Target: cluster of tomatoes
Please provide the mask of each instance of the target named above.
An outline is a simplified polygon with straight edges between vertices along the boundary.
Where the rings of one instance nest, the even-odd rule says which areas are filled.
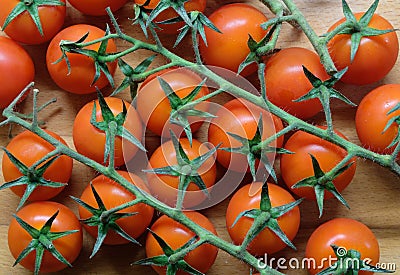
[[[192,134],[209,124],[206,140],[187,135],[180,125],[171,123],[173,96],[177,105],[189,97],[195,101],[211,93],[211,88],[202,82],[202,77],[188,69],[175,67],[158,72],[143,82],[133,103],[114,97],[102,97],[86,104],[77,112],[72,133],[74,146],[78,153],[101,164],[109,164],[111,155],[119,174],[134,185],[173,208],[179,199],[182,175],[189,179],[182,204],[186,209],[207,203],[208,192],[212,193],[221,177],[216,169],[236,173],[238,182],[229,187],[232,194],[226,213],[226,227],[234,244],[241,245],[253,223],[253,219],[242,214],[253,209],[259,209],[262,199],[261,182],[239,186],[245,174],[251,171],[248,154],[230,149],[242,147],[244,139],[250,143],[249,153],[269,163],[279,158],[280,177],[287,188],[268,182],[268,194],[272,209],[296,202],[292,192],[298,197],[315,200],[318,186],[291,188],[301,181],[327,173],[345,158],[348,152],[339,146],[308,133],[299,131],[278,137],[265,146],[290,152],[278,156],[275,151],[251,151],[260,144],[252,144],[257,136],[262,141],[285,129],[285,123],[278,117],[243,99],[229,99],[212,112],[212,101],[200,101],[187,119]],[[14,137],[6,147],[2,162],[3,176],[7,186],[22,199],[21,207],[9,226],[9,248],[16,261],[28,269],[38,271],[38,251],[44,249],[39,271],[48,272],[59,271],[75,261],[82,247],[83,238],[81,223],[71,210],[59,203],[49,201],[62,191],[72,176],[72,159],[64,155],[45,156],[55,151],[55,147],[33,133],[26,131]],[[92,25],[78,24],[62,29],[66,12],[66,0],[54,1],[36,0],[29,4],[37,7],[38,13],[32,17],[26,10],[7,23],[10,15],[19,1],[5,1],[0,8],[0,21],[7,36],[0,36],[0,77],[16,72],[15,77],[7,77],[0,87],[0,108],[6,108],[35,77],[34,62],[20,44],[48,44],[46,56],[47,69],[53,81],[63,90],[76,94],[90,94],[109,85],[118,65],[116,60],[97,63],[88,55],[62,52],[60,41],[88,42],[102,38],[108,32]],[[91,181],[76,200],[79,205],[78,213],[86,231],[97,239],[93,256],[101,243],[115,245],[133,242],[150,228],[145,244],[147,257],[152,258],[167,253],[161,239],[173,250],[178,250],[189,243],[196,235],[179,223],[164,215],[153,221],[154,209],[141,201],[114,214],[106,211],[135,200],[135,196],[113,180],[101,175]],[[278,51],[266,60],[265,80],[267,97],[274,104],[300,119],[311,119],[323,109],[319,100],[295,101],[314,88],[304,73],[304,67],[322,82],[330,79],[316,53],[304,48],[292,47]],[[207,17],[220,32],[205,28],[206,42],[200,38],[199,50],[205,64],[236,72],[250,51],[247,45],[249,35],[257,42],[269,32],[261,27],[268,19],[263,12],[248,4],[236,3],[222,6]],[[392,69],[398,56],[398,38],[394,31],[362,38],[355,57],[351,60],[351,40],[348,34],[335,35],[328,44],[329,51],[338,70],[348,69],[340,81],[361,86],[379,81]],[[388,154],[396,150],[400,94],[400,85],[393,84],[379,87],[368,94],[359,104],[356,117],[357,133],[363,146],[375,152]],[[334,219],[317,228],[308,241],[305,256],[323,264],[309,268],[310,273],[315,274],[328,267],[325,259],[336,256],[332,245],[359,251],[362,259],[371,259],[371,264],[379,262],[379,245],[371,230],[361,223],[350,219]],[[247,250],[256,257],[276,253],[288,245],[271,230],[265,227],[250,243]],[[183,258],[186,264],[205,274],[216,260],[218,249],[210,244],[201,244]],[[127,1],[68,0],[69,4],[84,14],[94,16],[106,15],[106,6],[116,13]],[[349,185],[355,173],[357,160],[354,156],[344,166],[348,167],[331,180],[329,188],[322,189],[324,199],[335,197]],[[146,181],[133,173],[142,153],[146,130],[162,137],[163,142],[145,161]],[[295,238],[300,226],[300,209],[296,206],[275,220],[290,242]],[[84,48],[104,58],[118,52],[113,38]],[[212,222],[200,212],[186,211],[186,216],[212,233],[217,234]],[[369,29],[392,30],[393,26],[380,15],[373,15],[368,24]],[[186,11],[205,11],[206,0],[188,0],[184,5]],[[183,23],[161,25],[163,33],[177,34]],[[155,21],[163,21],[176,17],[171,7],[157,15]],[[150,12],[160,1],[137,1],[136,5],[144,5]],[[248,77],[258,69],[253,63],[241,72],[241,76]],[[45,132],[67,147],[66,142],[54,132]],[[158,274],[166,274],[165,266],[151,265]],[[115,138],[113,154],[109,152],[109,137]],[[173,95],[167,95],[160,79],[168,85]],[[110,123],[116,124],[116,132],[110,133]],[[354,16],[362,23],[363,12]],[[342,20],[334,24],[328,32],[340,25]],[[40,28],[33,18],[40,17]],[[67,232],[61,236],[50,232]],[[254,166],[260,167],[257,159]],[[106,222],[103,213],[108,213]]]

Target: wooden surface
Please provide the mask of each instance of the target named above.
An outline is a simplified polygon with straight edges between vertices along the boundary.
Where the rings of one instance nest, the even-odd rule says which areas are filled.
[[[359,160],[356,175],[352,183],[343,193],[351,207],[350,211],[335,201],[328,201],[322,218],[318,220],[315,202],[304,202],[301,206],[302,219],[300,231],[294,241],[298,252],[287,249],[273,256],[290,258],[295,257],[301,260],[303,256],[306,242],[312,231],[321,223],[335,217],[350,217],[363,222],[372,229],[380,243],[382,263],[393,263],[400,267],[400,179],[388,171],[377,166],[373,162]],[[58,102],[42,114],[41,118],[48,122],[47,127],[65,138],[69,145],[73,146],[71,137],[73,117],[80,108],[95,96],[76,96],[60,90],[51,80],[44,65],[46,45],[25,48],[34,57],[37,74],[35,79],[37,86],[41,91],[40,102],[45,102],[48,98],[57,97]],[[129,272],[133,274],[154,274],[151,268],[129,266],[132,262],[144,257],[143,248],[133,245],[127,245],[120,247],[103,247],[92,260],[88,259],[94,242],[90,236],[85,235],[83,249],[73,268],[64,270],[59,274],[121,274]],[[7,240],[8,225],[12,215],[15,211],[19,199],[10,190],[0,191],[0,274],[30,274],[20,266],[12,267],[14,260],[8,249]],[[342,17],[342,13],[339,0],[297,0],[296,2],[319,34],[324,33],[333,22]],[[72,195],[79,196],[84,187],[94,177],[94,172],[80,164],[74,163],[73,175],[69,185],[55,200],[66,204],[76,211],[77,207],[67,196]],[[334,119],[335,126],[353,141],[358,142],[354,127],[355,108],[345,107],[335,104]],[[216,262],[208,274],[248,274],[248,266],[220,251]],[[371,89],[384,83],[400,83],[400,62],[382,82],[364,87],[351,87],[340,85],[340,87],[349,98],[356,102]],[[220,204],[202,212],[212,220],[222,238],[229,240],[225,227],[225,212],[227,200]],[[395,27],[400,28],[400,4],[398,0],[382,0],[377,12],[385,16]],[[74,23],[89,23],[104,28],[107,17],[87,17],[68,6],[65,27]],[[142,37],[136,26],[135,28],[128,19],[133,17],[131,4],[128,4],[116,14],[123,30],[131,35]],[[291,44],[310,48],[303,35],[286,26],[279,43],[280,48]],[[354,11],[365,11],[372,1],[357,1],[353,0],[348,2]],[[187,40],[176,50],[189,58],[193,57]],[[8,128],[3,126],[0,130],[0,145],[5,146],[8,141]],[[207,14],[225,1],[208,1]],[[288,274],[306,274],[306,270],[282,270]],[[130,56],[127,60],[132,64],[137,64],[141,56]],[[21,107],[28,111],[32,101],[28,99]],[[174,38],[162,37],[167,45],[171,45]],[[115,82],[120,83],[122,74],[117,73]],[[119,50],[127,46],[119,43]],[[260,6],[257,1],[252,1],[253,5]],[[15,128],[14,133],[19,132],[20,128]],[[269,11],[263,9],[269,17]],[[4,180],[0,175],[0,184]],[[154,145],[158,141],[154,137]],[[319,122],[322,116],[317,116]],[[139,240],[143,243],[143,237]]]

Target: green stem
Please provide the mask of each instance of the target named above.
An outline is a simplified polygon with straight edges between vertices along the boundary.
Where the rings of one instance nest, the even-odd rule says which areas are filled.
[[[169,262],[171,263],[175,263],[184,258],[186,254],[187,254],[201,245],[205,243],[205,240],[203,239],[199,239],[201,240],[198,240],[194,243],[178,252],[174,254],[169,257]]]

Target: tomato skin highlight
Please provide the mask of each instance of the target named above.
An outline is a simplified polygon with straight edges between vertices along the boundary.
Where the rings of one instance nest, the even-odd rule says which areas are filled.
[[[88,15],[94,16],[98,16],[107,15],[106,8],[108,7],[110,8],[112,12],[114,12],[118,10],[124,6],[128,1],[129,0],[73,0],[68,0],[69,3],[76,9],[82,13]]]
[[[175,250],[182,246],[196,235],[186,227],[170,218],[165,215],[163,215],[155,221],[150,229],[167,242],[170,247]],[[203,244],[198,247],[186,255],[184,259],[188,264],[202,273],[206,273],[212,266],[218,254],[218,250],[216,247],[209,244]],[[190,211],[185,211],[184,213],[188,218],[213,234],[217,235],[217,233],[214,226],[208,218],[198,212]],[[152,257],[164,254],[161,248],[150,232],[147,236],[145,248],[146,248],[146,257]],[[151,266],[159,275],[166,274],[166,268],[156,266]],[[185,275],[189,273],[179,270],[176,275]]]
[[[226,213],[226,226],[230,236],[234,244],[239,245],[242,243],[254,220],[247,217],[241,217],[233,227],[234,222],[240,213],[247,210],[255,209],[259,209],[260,206],[262,182],[256,182],[254,183],[245,185],[238,190],[233,196],[230,201]],[[247,248],[250,253],[257,256],[262,256],[275,253],[285,248],[286,244],[274,233],[266,227],[260,234],[256,236]],[[290,240],[294,239],[298,231],[300,224],[300,211],[298,205],[296,207],[277,219],[278,223],[282,230]],[[268,189],[272,207],[276,207],[290,203],[295,201],[291,194],[280,186],[274,184],[268,183]]]
[[[62,89],[75,94],[86,94],[95,92],[96,88],[101,89],[110,84],[103,72],[97,81],[92,84],[95,76],[95,66],[92,58],[76,53],[66,53],[71,65],[71,70],[69,74],[67,64],[64,59],[57,63],[54,63],[63,55],[59,46],[61,40],[76,41],[83,37],[87,33],[89,33],[88,37],[83,42],[88,42],[105,36],[105,31],[95,26],[84,24],[76,24],[68,27],[59,32],[51,41],[47,49],[46,58],[46,63],[49,74],[55,83]],[[106,52],[109,53],[115,53],[117,50],[114,40],[108,40]],[[108,69],[113,76],[118,62],[115,61],[107,64]],[[83,48],[86,49],[97,51],[101,43],[97,43]]]
[[[105,132],[98,129],[90,123],[90,121],[95,101],[96,107],[96,121],[98,122],[103,121],[101,110],[98,100],[95,100],[84,105],[75,117],[73,128],[73,140],[76,150],[80,153],[100,163],[104,163],[104,151],[106,140]],[[123,109],[123,101],[127,109],[127,113],[124,125],[123,126],[135,137],[140,141],[142,138],[143,125],[136,111],[129,103],[114,97],[107,97],[104,98],[114,115],[122,113]],[[134,157],[138,150],[136,146],[118,136],[115,139],[114,149],[115,147],[115,157],[114,155],[115,166],[120,166]]]
[[[398,56],[399,48],[399,44],[397,35],[394,31],[389,33],[376,36],[363,37],[353,62],[350,62],[350,54],[351,44],[350,35],[346,34],[339,34],[329,41],[328,48],[330,54],[338,70],[342,70],[348,66],[348,71],[342,76],[341,81],[348,84],[363,85],[374,83],[384,78],[391,70],[395,64]],[[374,14],[368,26],[375,29],[382,30],[394,29],[390,22],[378,14]],[[328,31],[332,31],[336,27],[345,21],[343,18],[331,26]],[[364,13],[355,13],[356,20],[359,20]]]
[[[171,106],[167,96],[161,87],[157,78],[151,77],[143,83],[137,93],[136,102],[137,110],[142,120],[148,129],[159,136],[170,138],[170,129],[178,136],[184,135],[183,128],[175,124],[170,123]],[[156,75],[160,77],[168,83],[180,99],[185,97],[202,82],[200,76],[189,70],[184,68],[178,68],[176,69],[168,69],[160,72]],[[204,118],[193,116],[188,116],[188,120],[191,126],[192,132],[196,132],[200,127],[204,121]],[[209,89],[203,85],[199,92],[194,99],[195,100],[209,94]],[[207,111],[209,106],[207,102],[201,102],[194,107],[196,110]]]
[[[400,115],[400,111],[396,111],[390,114],[388,114],[400,101],[400,84],[386,84],[388,85],[383,85],[376,88],[367,94],[361,101],[357,109],[355,120],[356,126],[357,134],[363,146],[375,152],[383,154],[389,154],[393,152],[395,146],[388,147],[396,137],[399,126],[394,122],[385,132],[384,130],[390,119],[396,116]]]
[[[24,164],[29,167],[49,153],[53,151],[55,147],[41,138],[39,136],[28,131],[24,131],[13,138],[7,146],[6,149]],[[43,175],[43,178],[55,182],[68,183],[72,174],[73,162],[71,158],[64,155],[62,155],[50,165]],[[52,187],[38,186],[31,194],[28,199],[30,201],[47,200],[52,198],[59,194],[65,187],[65,186],[54,188]],[[2,160],[2,171],[5,182],[8,182],[17,179],[23,175],[11,161],[5,153]],[[26,189],[26,185],[20,185],[9,188],[20,197],[22,197]],[[58,135],[48,130],[45,130],[48,134],[55,138],[63,144],[67,145],[65,141]]]
[[[114,181],[102,175],[100,175],[91,181],[91,183],[101,198],[107,210],[108,210],[135,199],[135,195],[134,195]],[[116,222],[127,234],[136,239],[145,232],[153,217],[154,209],[146,204],[140,203],[118,212],[119,213],[138,213],[129,217],[118,219]],[[111,245],[116,245],[129,243],[129,241],[122,237],[113,230],[109,230],[105,239],[104,240],[104,244]],[[132,183],[144,191],[149,192],[144,182],[136,175],[123,171],[118,171],[119,174]],[[93,207],[98,208],[98,206],[90,186],[88,184],[81,195],[80,199]],[[92,236],[96,238],[98,231],[97,227],[84,224],[83,225],[86,231]],[[90,212],[81,206],[79,206],[79,215],[81,219],[86,219],[92,216]]]
[[[368,264],[375,265],[379,260],[379,245],[376,238],[371,230],[367,226],[360,222],[349,218],[336,218],[322,224],[313,232],[308,241],[306,247],[305,257],[309,259],[314,259],[317,264],[315,269],[312,265],[309,270],[310,274],[314,275],[328,267],[329,261],[323,259],[327,259],[338,258],[331,247],[332,243],[349,251],[351,249],[358,250],[361,254],[361,259],[369,259],[372,261]],[[359,271],[358,275],[365,275],[372,274],[374,273],[363,271]],[[319,266],[323,264],[323,268]]]
[[[25,49],[8,37],[0,36],[0,84],[1,82],[0,91],[0,110],[5,108],[21,93],[24,88],[34,80],[35,74],[35,69],[33,61]],[[10,72],[19,72],[10,77],[9,78]]]
[[[60,232],[72,230],[78,230],[78,232],[68,235],[53,241],[54,246],[64,257],[69,263],[73,263],[77,258],[82,248],[83,238],[82,229],[79,221],[73,212],[65,206],[59,203],[47,201],[32,203],[22,208],[16,215],[36,229],[40,229],[50,217],[58,211],[60,212],[54,221],[51,228],[51,232]],[[28,245],[32,238],[19,224],[14,217],[10,223],[8,233],[8,244],[10,250],[15,259]],[[67,267],[53,256],[50,252],[45,250],[40,270],[42,272],[54,272],[59,271]],[[32,252],[19,263],[24,267],[32,271],[34,270],[36,253]]]
[[[150,173],[146,173],[148,182],[152,195],[170,206],[174,207],[176,203],[178,194],[179,178],[175,176]],[[148,169],[154,169],[169,166],[177,165],[176,152],[173,144],[170,139],[155,150],[149,160]],[[198,173],[202,179],[207,188],[208,192],[211,192],[213,184],[215,184],[217,171],[214,158],[210,157],[198,170]],[[208,152],[210,149],[204,144],[195,139],[192,140],[192,144],[191,146],[189,140],[185,138],[181,138],[179,141],[181,144],[190,161]],[[188,186],[183,203],[183,208],[190,208],[199,204],[206,199],[205,194],[192,181]]]
[[[66,14],[66,6],[48,6],[44,5],[39,7],[38,10],[40,20],[43,31],[43,35],[41,35],[36,25],[32,19],[30,14],[26,11],[21,14],[12,20],[4,30],[4,31],[9,37],[18,42],[31,45],[36,44],[41,44],[46,42],[53,38],[60,30],[62,28]],[[0,10],[0,26],[3,26],[6,19],[11,12],[20,1],[16,0],[2,0],[2,6]],[[66,4],[66,0],[59,0],[65,4]]]
[[[223,5],[209,16],[210,21],[221,31],[221,34],[207,27],[205,29],[205,33],[207,40],[207,45],[200,39],[199,47],[201,55],[205,64],[212,66],[221,67],[234,72],[238,72],[239,65],[244,61],[246,57],[250,52],[247,43],[250,34],[255,41],[259,41],[267,34],[267,30],[263,30],[260,25],[268,21],[267,17],[257,9],[245,3],[232,3],[234,4]],[[240,75],[247,76],[256,71],[257,67],[254,63],[242,71]]]
[[[311,154],[317,159],[320,166],[324,172],[328,172],[347,156],[347,151],[341,147],[313,135],[302,131],[296,131],[287,141],[284,148],[294,153],[295,154],[282,154],[281,157],[280,167],[282,177],[287,187],[294,193],[309,200],[316,200],[314,188],[310,187],[306,187],[292,188],[293,185],[302,180],[309,177],[314,176],[314,172],[310,155]],[[335,186],[339,193],[343,191],[350,183],[355,175],[356,167],[356,156],[347,163],[353,162],[353,164],[343,173],[333,180]],[[323,196],[327,199],[333,198],[333,194],[331,192],[325,191]],[[340,136],[347,139],[342,133],[335,131]]]
[[[324,81],[330,79],[321,63],[318,55],[314,52],[305,48],[293,47],[281,50],[270,58],[266,63],[265,79],[266,85],[266,93],[268,98],[271,102],[295,116],[302,119],[306,119],[312,117],[322,110],[322,105],[318,99],[312,99],[300,102],[293,102],[309,92],[313,87],[303,72],[303,65],[317,77]]]
[[[216,146],[220,143],[220,148],[224,148],[228,147],[235,148],[243,145],[227,133],[232,133],[248,139],[252,139],[256,132],[260,114],[262,114],[263,120],[263,132],[262,141],[279,131],[283,129],[282,121],[274,115],[247,101],[240,99],[234,99],[224,104],[216,113],[216,117],[211,120],[208,132],[208,141]],[[248,172],[249,168],[247,164],[247,156],[237,153],[233,153],[221,150],[217,150],[217,161],[225,168],[238,172]],[[270,146],[275,147],[281,147],[283,143],[283,135],[277,139],[271,142]],[[276,154],[268,154],[270,160],[272,163]]]

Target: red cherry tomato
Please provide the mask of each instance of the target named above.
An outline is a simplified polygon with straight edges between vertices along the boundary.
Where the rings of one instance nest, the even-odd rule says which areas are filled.
[[[331,246],[333,244],[341,248],[342,253],[351,249],[359,251],[361,254],[361,259],[368,259],[372,261],[368,264],[375,265],[379,260],[379,245],[376,238],[371,230],[364,224],[355,220],[347,218],[336,218],[320,225],[311,235],[307,243],[305,255],[306,259],[314,259],[316,263],[315,267],[311,265],[309,269],[310,274],[314,275],[326,268],[329,267],[329,264],[333,264],[337,261],[329,261],[329,259],[335,259],[337,258]],[[372,274],[371,272],[359,271],[358,274],[363,275]]]
[[[355,121],[356,121],[356,128],[358,136],[363,146],[377,153],[389,154],[394,151],[394,146],[390,147],[389,146],[396,137],[398,130],[398,125],[394,122],[384,131],[385,127],[392,118],[400,115],[400,111],[396,111],[388,114],[396,105],[400,103],[400,84],[389,84],[387,85],[379,86],[365,96],[360,103],[357,109]]]
[[[82,247],[83,237],[81,226],[75,214],[67,207],[59,203],[46,201],[35,202],[28,205],[21,209],[16,215],[33,227],[39,230],[58,210],[59,212],[50,229],[51,232],[61,232],[73,230],[79,231],[52,241],[54,246],[69,263],[73,263],[79,255]],[[14,258],[17,258],[20,254],[29,244],[33,238],[20,225],[14,217],[11,221],[8,232],[8,246]],[[54,257],[51,253],[46,250],[43,256],[42,262],[40,267],[40,271],[46,273],[59,271],[67,267],[67,266]],[[35,267],[36,252],[31,252],[19,263],[29,270],[33,271]]]
[[[136,198],[133,194],[114,181],[101,174],[90,182],[102,200],[107,210],[108,210],[133,200]],[[136,213],[135,215],[119,219],[116,222],[127,234],[136,239],[138,237],[146,230],[152,220],[154,209],[146,204],[140,203],[118,212],[121,213]],[[112,245],[129,243],[129,241],[118,234],[114,230],[109,230],[103,243]],[[148,192],[148,189],[143,181],[136,175],[123,171],[118,171],[119,174],[132,183],[146,192]],[[87,185],[82,194],[80,199],[93,207],[98,208],[98,206],[90,185]],[[79,206],[79,215],[81,219],[86,219],[91,217],[92,215],[89,211],[81,206]],[[85,230],[89,232],[89,234],[97,238],[98,228],[84,224]]]
[[[175,206],[177,200],[179,180],[177,176],[147,173],[148,183],[150,187],[152,194],[160,200],[171,206]],[[172,141],[169,140],[156,149],[149,160],[149,169],[154,169],[169,166],[177,165],[177,161],[176,152]],[[192,160],[208,152],[210,149],[204,144],[195,139],[192,140],[192,146],[187,138],[183,138],[179,140],[184,151],[190,160]],[[216,176],[216,167],[214,158],[210,157],[197,171],[207,188],[210,189],[215,184]],[[184,208],[190,208],[202,202],[206,198],[204,193],[192,182],[188,186],[183,203]]]
[[[290,188],[298,182],[309,177],[314,176],[314,171],[310,154],[311,154],[317,159],[320,166],[324,172],[328,172],[347,156],[347,151],[341,147],[313,135],[302,131],[296,131],[287,141],[284,148],[294,153],[295,154],[282,154],[280,164],[281,174],[286,185]],[[356,159],[355,157],[348,161],[353,163],[350,168],[334,179],[333,182],[337,190],[341,192],[349,185],[355,175],[356,167]],[[311,200],[315,200],[315,193],[313,187],[302,187],[290,189],[297,195]],[[333,193],[325,191],[324,197],[328,199],[333,197]],[[348,139],[341,133],[336,131],[337,134],[346,139]]]
[[[304,65],[309,71],[322,80],[327,80],[329,77],[321,63],[318,55],[314,52],[304,48],[293,47],[284,49],[274,55],[267,61],[265,75],[267,97],[271,102],[290,113],[302,119],[310,118],[322,110],[322,106],[318,99],[312,99],[300,102],[293,101],[308,93],[313,87],[303,72]]]
[[[30,14],[26,10],[20,14],[9,23],[4,30],[5,33],[14,40],[26,44],[40,44],[48,41],[54,37],[59,32],[63,25],[66,14],[66,0],[61,0],[59,1],[65,5],[42,5],[38,7],[38,14],[42,29],[43,29],[43,34],[40,33]],[[0,25],[2,26],[9,15],[21,1],[15,0],[6,0],[2,2],[2,6],[0,9]],[[30,6],[29,1],[25,1],[27,6]]]
[[[96,86],[99,90],[110,84],[103,72],[100,77],[96,82],[92,84],[95,76],[95,66],[92,58],[76,53],[68,53],[66,54],[70,62],[71,69],[70,74],[65,59],[64,59],[57,63],[54,63],[63,55],[59,46],[61,40],[76,41],[83,37],[86,33],[90,33],[84,42],[88,42],[99,38],[104,37],[105,32],[102,30],[94,26],[83,24],[77,24],[64,29],[55,36],[50,43],[47,50],[46,59],[47,68],[53,81],[61,88],[69,92],[77,94],[88,94],[96,91]],[[107,46],[106,52],[109,53],[116,52],[116,46],[113,40],[109,40]],[[112,76],[116,69],[117,62],[107,63],[108,69]],[[84,48],[87,49],[96,51],[100,48],[100,43],[97,43]]]
[[[261,24],[268,21],[267,17],[257,9],[245,3],[234,3],[232,4],[224,5],[212,13],[209,17],[210,21],[221,31],[221,34],[209,28],[205,28],[205,32],[208,46],[200,39],[200,52],[205,64],[224,68],[237,73],[239,66],[250,52],[247,43],[250,34],[254,40],[259,41],[266,35],[267,31],[261,28]],[[254,72],[258,68],[254,65],[250,65],[240,74],[247,76]]]
[[[399,50],[399,46],[397,34],[394,30],[393,32],[375,36],[363,37],[353,62],[350,62],[350,56],[351,42],[350,35],[346,34],[340,34],[335,36],[328,44],[328,48],[332,58],[338,70],[348,67],[348,70],[340,80],[346,83],[360,85],[370,84],[378,81],[385,77],[390,71],[396,62]],[[368,26],[368,27],[380,30],[387,30],[394,29],[390,22],[378,14],[374,14]],[[331,26],[328,31],[332,31],[337,26],[345,21],[344,17]],[[355,16],[358,21],[364,13],[356,13]]]
[[[76,116],[74,121],[73,132],[73,140],[76,150],[80,153],[100,163],[104,163],[104,154],[106,139],[106,135],[104,131],[100,130],[91,124],[90,121],[94,105],[96,103],[96,121],[98,122],[103,121],[101,110],[98,100],[93,101],[95,102],[90,102],[83,106]],[[128,111],[123,126],[127,130],[140,141],[142,138],[143,127],[139,117],[136,111],[129,103],[113,97],[106,97],[105,100],[114,115],[122,113],[124,103]],[[120,166],[131,159],[136,153],[138,149],[135,145],[117,136],[115,139],[114,149],[115,147],[115,157],[114,155],[115,166]]]
[[[226,225],[230,236],[234,244],[239,245],[242,243],[246,235],[253,223],[253,219],[246,217],[241,217],[233,227],[233,225],[238,215],[244,211],[254,209],[259,209],[260,206],[262,182],[255,182],[257,183],[248,184],[239,189],[233,196],[229,203],[226,214]],[[247,249],[251,254],[261,256],[268,255],[279,251],[285,248],[286,244],[274,233],[270,229],[266,228],[258,234],[249,245]],[[277,219],[279,225],[282,230],[290,240],[293,240],[298,231],[300,223],[300,212],[298,206],[297,206]],[[278,207],[295,201],[289,192],[277,185],[268,183],[268,187],[269,195],[272,207]]]
[[[171,248],[175,250],[181,247],[196,235],[186,227],[168,217],[163,215],[152,225],[151,230],[163,239]],[[192,267],[203,273],[207,273],[213,264],[217,256],[218,250],[216,247],[209,244],[202,244],[184,257],[184,260]],[[216,235],[217,233],[213,225],[209,219],[203,215],[197,212],[191,212],[185,211],[184,214],[190,219],[207,230]],[[147,257],[152,257],[164,254],[161,248],[152,234],[148,234],[146,241],[146,253]],[[166,273],[166,269],[164,267],[152,266],[157,273],[161,275]],[[180,275],[186,275],[187,273],[180,270],[175,274]]]
[[[6,149],[24,164],[29,167],[49,153],[53,151],[55,147],[40,137],[33,133],[28,131],[24,131],[13,138],[7,146]],[[73,162],[71,158],[64,155],[62,155],[50,165],[43,175],[43,178],[55,182],[64,183],[68,183],[72,173]],[[65,186],[55,188],[51,187],[37,186],[28,199],[29,201],[46,200],[54,197],[62,191]],[[14,180],[22,176],[21,172],[18,169],[11,161],[5,153],[2,160],[2,169],[4,180],[7,182]],[[22,197],[26,189],[26,185],[10,187],[12,191],[19,196]],[[65,145],[68,145],[61,137],[54,133],[49,131],[45,131],[50,135]]]
[[[34,80],[35,72],[34,64],[28,53],[19,45],[9,38],[0,35],[0,80],[1,84],[0,89],[0,109],[3,109],[9,105],[20,93],[26,86]],[[18,72],[11,77],[10,76],[10,72]]]
[[[222,148],[234,148],[242,146],[240,142],[227,133],[232,133],[248,139],[252,139],[256,132],[260,114],[262,114],[263,122],[263,131],[262,140],[264,140],[277,132],[283,128],[282,122],[279,118],[249,102],[238,99],[234,99],[224,104],[216,113],[216,117],[212,119],[208,131],[208,141],[212,143],[216,147],[219,143]],[[247,164],[247,156],[237,153],[232,153],[227,151],[219,150],[217,152],[217,159],[220,164],[226,168],[239,172],[245,172],[250,170]],[[283,143],[283,135],[269,145],[272,147],[281,147]],[[270,161],[274,160],[274,154],[269,154]]]
[[[107,14],[106,9],[106,8],[110,8],[113,13],[125,5],[128,1],[129,0],[73,0],[68,0],[69,3],[75,8],[82,13],[87,15],[98,16],[105,15]]]

